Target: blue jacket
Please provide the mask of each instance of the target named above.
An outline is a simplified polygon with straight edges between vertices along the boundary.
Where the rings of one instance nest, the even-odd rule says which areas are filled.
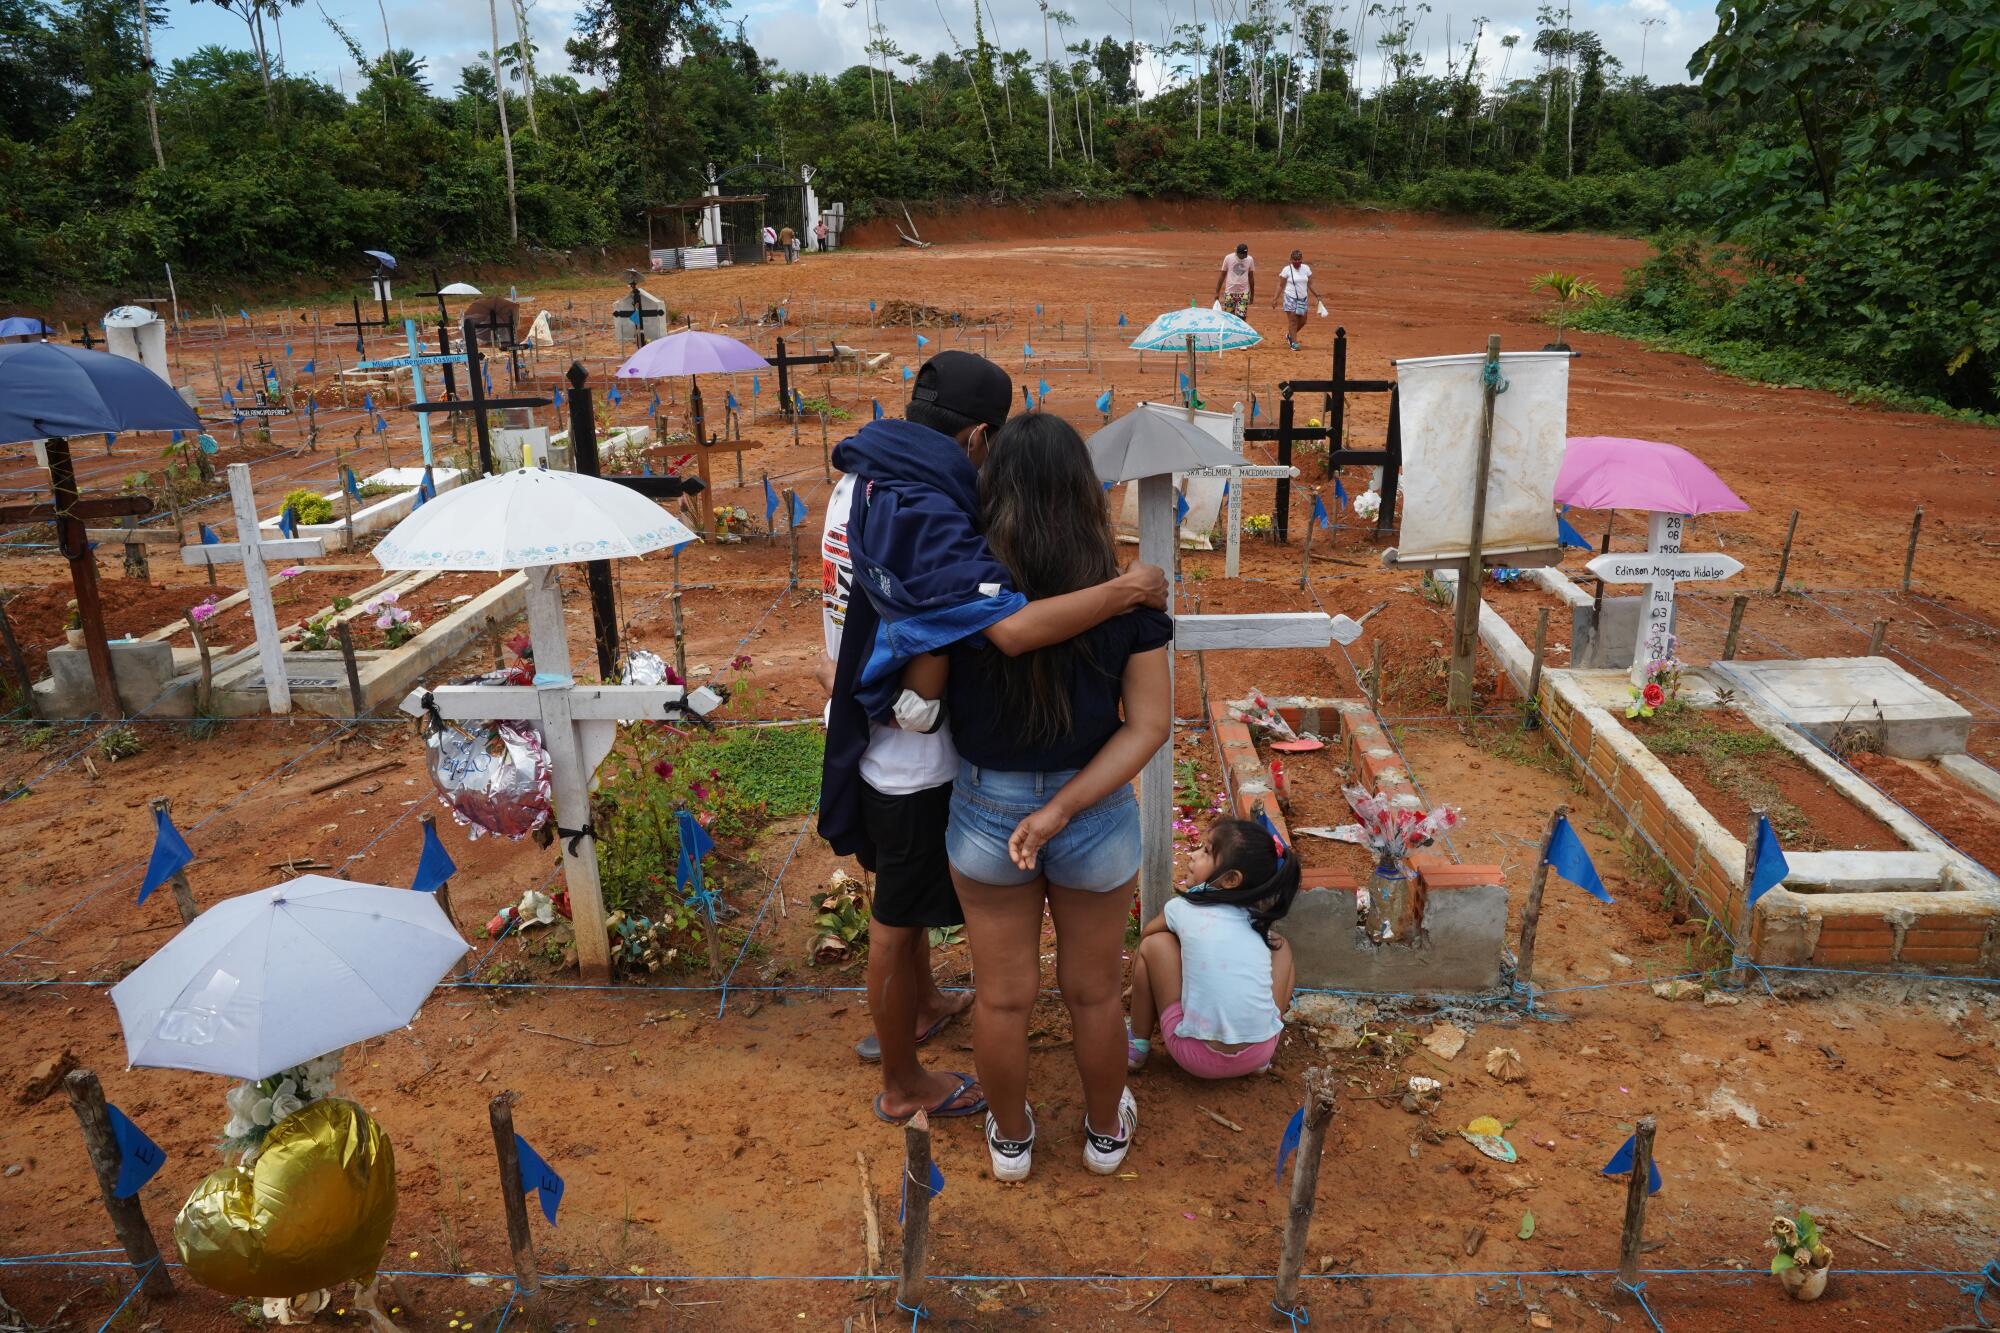
[[[1027,604],[986,545],[977,528],[977,473],[953,439],[904,420],[884,419],[869,423],[834,450],[833,464],[856,479],[846,532],[855,575],[836,668],[823,770],[819,830],[838,854],[854,854],[872,866],[873,848],[860,823],[859,766],[869,738],[870,720],[886,718],[900,689],[901,668],[914,657],[976,634]]]

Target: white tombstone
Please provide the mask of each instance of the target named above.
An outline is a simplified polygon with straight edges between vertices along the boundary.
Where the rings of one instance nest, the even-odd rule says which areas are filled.
[[[800,242],[803,249],[817,250],[815,225],[819,217],[817,195],[812,183],[816,173],[816,168],[807,164],[801,167],[801,176],[803,188],[803,204]]]
[[[1649,515],[1649,539],[1646,553],[1601,555],[1586,563],[1586,568],[1607,583],[1646,583],[1649,589],[1639,622],[1630,679],[1634,685],[1645,685],[1649,662],[1668,657],[1671,650],[1675,584],[1680,581],[1708,581],[1729,578],[1742,571],[1741,562],[1722,554],[1686,555],[1680,550],[1685,519],[1680,515],[1655,512]]]
[[[708,205],[702,209],[700,229],[702,245],[710,247],[720,246],[722,242],[722,224],[721,209],[719,205]],[[719,177],[715,165],[711,163],[706,165],[706,185],[703,197],[720,197]]]
[[[662,300],[643,288],[638,288],[636,303],[647,341],[657,340],[666,333],[665,317],[666,307]],[[618,342],[623,345],[636,343],[641,326],[632,319],[635,306],[634,293],[629,290],[614,304],[614,324]]]
[[[196,567],[229,564],[242,564],[269,705],[274,716],[291,712],[289,681],[271,595],[269,574],[265,568],[266,560],[284,561],[324,554],[324,542],[318,538],[259,540],[260,530],[248,464],[236,463],[228,467],[228,479],[238,539],[235,543],[200,544],[182,548],[183,564]]]
[[[138,362],[170,384],[171,378],[167,363],[166,326],[153,311],[141,306],[129,305],[114,308],[103,316],[102,323],[105,333],[106,350],[115,355]]]

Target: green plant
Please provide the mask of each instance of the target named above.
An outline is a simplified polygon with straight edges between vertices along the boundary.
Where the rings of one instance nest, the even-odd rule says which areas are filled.
[[[1422,572],[1416,590],[1419,596],[1429,603],[1440,606],[1450,606],[1454,598],[1454,589],[1435,577],[1434,573],[1427,570]]]
[[[96,740],[94,748],[108,760],[115,761],[138,755],[144,747],[136,730],[126,724],[108,727]]]
[[[1823,1243],[1820,1229],[1811,1214],[1801,1209],[1794,1218],[1778,1217],[1771,1223],[1771,1234],[1778,1250],[1770,1263],[1770,1271],[1775,1275],[1794,1268],[1822,1269],[1830,1266],[1833,1256],[1832,1250]]]
[[[1566,347],[1564,340],[1565,327],[1570,309],[1601,299],[1602,293],[1596,285],[1579,275],[1552,270],[1533,279],[1530,285],[1531,292],[1548,292],[1552,300],[1548,318],[1555,324],[1557,347]]]
[[[353,606],[353,599],[343,595],[335,595],[331,600],[332,609],[336,613],[344,612]]]
[[[58,729],[56,725],[48,723],[27,726],[19,733],[22,745],[27,748],[39,750],[48,748],[58,737]]]
[[[333,614],[329,613],[314,618],[307,622],[302,631],[299,646],[306,651],[322,651],[328,648],[332,639]]]
[[[818,932],[811,945],[812,961],[822,965],[845,962],[867,948],[870,908],[867,892],[861,882],[837,869],[826,893],[821,896],[813,925]]]
[[[67,603],[65,625],[67,630],[81,630],[82,622],[79,606],[76,599],[70,599]]]
[[[312,488],[300,487],[287,492],[284,497],[283,505],[291,509],[295,521],[302,526],[329,523],[334,517],[334,508],[332,502]]]

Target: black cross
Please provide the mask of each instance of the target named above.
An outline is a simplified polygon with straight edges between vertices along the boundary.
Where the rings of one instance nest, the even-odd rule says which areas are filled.
[[[436,401],[406,404],[400,410],[423,413],[469,413],[472,417],[477,440],[482,478],[494,472],[487,416],[488,411],[515,408],[535,408],[552,406],[551,398],[512,398],[486,399],[483,393],[482,359],[472,320],[465,320],[461,330],[467,361],[469,397],[462,401]]]
[[[783,413],[788,416],[796,414],[794,398],[791,389],[788,371],[790,366],[804,366],[833,363],[837,358],[834,354],[822,354],[799,357],[787,355],[785,340],[780,337],[775,340],[775,357],[772,363],[777,367],[779,395]]]
[[[664,309],[657,312],[644,309],[642,294],[637,281],[637,270],[628,270],[629,296],[633,308],[629,311],[620,312],[613,308],[614,319],[630,320],[635,330],[636,346],[643,347],[648,341],[644,320],[650,317],[660,318],[664,322]]]
[[[1294,443],[1319,440],[1327,441],[1327,473],[1346,465],[1380,466],[1383,470],[1382,505],[1375,524],[1378,537],[1391,528],[1403,454],[1399,394],[1394,382],[1386,380],[1354,380],[1346,378],[1346,337],[1344,329],[1336,329],[1333,365],[1335,374],[1331,380],[1293,380],[1280,383],[1279,425],[1272,427],[1255,427],[1244,430],[1245,441],[1275,441],[1279,466],[1291,466]],[[1381,450],[1343,449],[1345,396],[1354,393],[1388,393],[1390,397],[1386,439]],[[1294,394],[1300,392],[1324,394],[1326,426],[1316,428],[1295,426]],[[1281,478],[1277,482],[1273,516],[1276,540],[1282,544],[1288,541],[1290,480]]]
[[[442,284],[438,270],[432,268],[433,291],[419,292],[419,296],[434,298],[438,305],[438,341],[440,354],[451,355],[449,331],[450,317],[441,288]],[[447,361],[443,366],[446,400],[456,399],[454,364]]]
[[[354,328],[356,332],[356,354],[365,355],[365,349],[363,329],[387,327],[389,322],[386,318],[376,321],[364,321],[361,317],[358,297],[353,297],[352,302],[354,320],[346,322],[336,322],[332,327],[341,328]]]
[[[87,320],[82,327],[82,338],[72,340],[74,344],[83,346],[87,350],[91,350],[96,346],[107,341],[106,339],[94,338]]]

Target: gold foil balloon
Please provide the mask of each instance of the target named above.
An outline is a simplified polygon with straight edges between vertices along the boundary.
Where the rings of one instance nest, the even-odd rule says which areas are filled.
[[[197,1186],[175,1220],[175,1241],[189,1276],[217,1292],[249,1298],[288,1296],[375,1275],[396,1213],[394,1150],[379,1126],[358,1104],[331,1097],[313,1103],[272,1127],[252,1167],[229,1167],[210,1174]]]

